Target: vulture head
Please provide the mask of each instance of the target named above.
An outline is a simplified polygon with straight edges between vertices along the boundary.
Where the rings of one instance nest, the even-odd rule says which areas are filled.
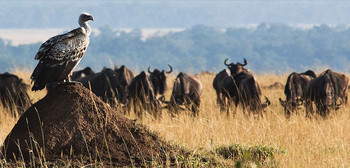
[[[86,32],[86,34],[90,35],[91,31],[91,29],[89,25],[86,23],[90,20],[94,21],[92,20],[94,20],[93,16],[92,16],[89,14],[84,12],[84,13],[81,14],[78,21],[80,26],[84,28]]]
[[[93,21],[94,20],[93,16],[92,16],[89,14],[84,12],[80,15],[79,19],[79,23],[84,22],[88,22],[86,21],[92,20]]]

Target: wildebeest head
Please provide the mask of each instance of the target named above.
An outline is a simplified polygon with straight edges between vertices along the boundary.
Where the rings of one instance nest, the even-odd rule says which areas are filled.
[[[154,93],[157,95],[164,95],[167,89],[167,78],[166,74],[170,74],[173,70],[172,66],[168,65],[170,69],[169,71],[165,71],[165,70],[160,71],[159,69],[155,69],[152,73],[150,69],[151,67],[148,68],[148,72],[150,73],[150,78],[154,88]]]
[[[280,97],[279,100],[284,109],[286,116],[290,116],[291,112],[291,111],[295,111],[297,108],[299,106],[303,104],[303,102],[302,98],[298,97],[295,100],[295,101],[282,100]]]
[[[244,64],[240,63],[239,62],[235,64],[233,63],[229,64],[227,63],[228,59],[225,59],[224,64],[227,66],[231,73],[231,76],[233,76],[240,73],[241,72],[245,70],[247,70],[243,67],[247,65],[247,61],[244,57]]]
[[[302,100],[301,97],[303,94],[302,81],[299,73],[294,72],[289,75],[286,83],[284,92],[286,96],[286,100],[284,102],[281,98],[279,99],[282,106],[284,107],[285,113],[288,117],[291,113],[291,111],[295,111],[297,107],[297,106],[301,105],[301,102],[298,100]]]

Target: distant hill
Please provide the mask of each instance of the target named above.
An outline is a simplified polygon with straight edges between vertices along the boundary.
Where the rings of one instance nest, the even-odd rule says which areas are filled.
[[[117,31],[107,26],[99,28],[100,32],[98,35],[92,34],[90,45],[84,57],[80,63],[79,67],[91,66],[95,71],[99,71],[105,66],[110,67],[114,65],[120,66],[124,64],[128,67],[136,71],[145,70],[151,65],[155,68],[167,68],[167,64],[171,64],[176,71],[184,71],[194,73],[205,71],[212,71],[216,72],[225,68],[223,63],[226,58],[229,58],[229,62],[242,62],[245,57],[248,62],[247,68],[255,72],[281,73],[293,71],[304,71],[310,68],[318,70],[322,70],[328,67],[337,71],[350,72],[350,29],[344,25],[340,25],[333,27],[326,25],[315,26],[309,29],[299,29],[283,24],[273,24],[261,23],[255,28],[232,28],[220,29],[213,27],[201,25],[197,25],[183,31],[173,32],[160,36],[154,36],[142,41],[142,31],[134,28],[131,32]],[[14,67],[27,67],[31,70],[37,63],[33,58],[41,43],[13,46],[5,42],[4,40],[0,40],[0,71],[6,71],[10,70]]]

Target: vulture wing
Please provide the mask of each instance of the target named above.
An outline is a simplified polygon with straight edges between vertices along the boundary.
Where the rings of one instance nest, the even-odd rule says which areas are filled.
[[[86,34],[84,29],[80,27],[71,31],[67,33],[55,36],[51,38],[41,45],[38,52],[35,57],[35,60],[40,60],[31,77],[34,82],[33,90],[40,90],[44,88],[47,83],[56,82],[60,82],[66,79],[72,70],[79,62],[83,56],[88,46],[89,42],[89,38],[88,34]]]

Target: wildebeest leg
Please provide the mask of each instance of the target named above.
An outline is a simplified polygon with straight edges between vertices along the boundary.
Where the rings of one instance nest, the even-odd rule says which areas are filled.
[[[222,106],[223,104],[223,94],[221,93],[219,93],[219,105]]]
[[[262,103],[261,102],[261,101],[256,100],[254,101],[255,105],[254,103],[255,108],[255,112],[262,118],[264,117],[263,114],[263,112],[264,108]]]
[[[320,100],[319,99],[316,103],[316,109],[317,113],[321,115],[322,117],[326,117],[326,112],[327,114],[326,110],[327,110],[326,105],[324,105],[324,103]]]
[[[312,116],[313,112],[312,101],[310,100],[306,100],[305,105],[305,109],[306,117],[309,118]]]
[[[323,103],[321,101],[317,101],[316,104],[316,112],[322,116],[323,117],[325,117],[325,109],[323,107]]]
[[[196,117],[198,112],[198,107],[197,109],[196,105],[192,104],[191,107],[191,109],[193,117]]]
[[[285,112],[286,118],[290,118],[291,111],[290,113],[291,108],[290,110],[289,108],[291,107],[285,107]]]
[[[220,107],[220,111],[222,112],[226,110],[227,110],[228,103],[226,97],[222,97],[222,101]]]
[[[247,116],[246,107],[244,104],[242,106],[243,113],[246,117]],[[250,116],[250,112],[252,111],[249,111],[248,114],[248,116]]]
[[[160,119],[162,116],[162,110],[161,105],[158,105],[157,103],[156,110],[156,115],[157,119]]]
[[[226,114],[228,118],[229,116],[229,112],[230,114],[229,109],[229,107],[228,109],[230,102],[228,101],[225,106],[227,107],[225,107],[226,109]]]
[[[200,104],[200,100],[195,100],[192,104],[192,108],[193,116],[196,116],[194,117],[198,116]]]
[[[230,108],[233,103],[232,104],[232,100],[228,99],[226,104],[227,116],[228,117],[230,117]]]
[[[218,100],[218,104],[220,109],[220,111],[224,111],[225,109],[226,102],[225,104],[225,102],[226,100],[223,94],[222,93],[218,96],[220,96]]]
[[[347,105],[348,99],[348,95],[346,93],[344,96],[344,103],[343,101],[344,105]]]
[[[216,90],[217,98],[217,104],[220,105],[221,105],[221,96],[220,92]]]

